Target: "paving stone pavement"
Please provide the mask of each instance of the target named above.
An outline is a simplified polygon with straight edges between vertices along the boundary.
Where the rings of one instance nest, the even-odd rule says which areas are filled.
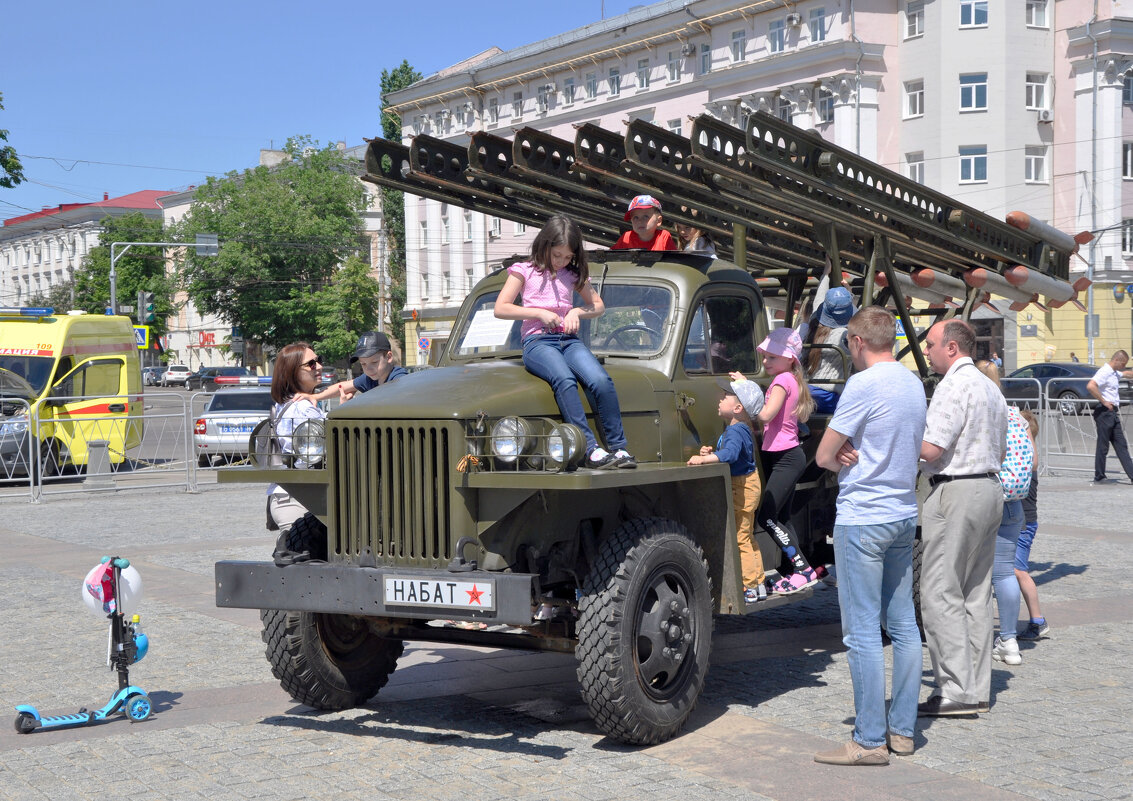
[[[685,733],[660,747],[632,748],[605,739],[594,728],[578,695],[572,656],[411,643],[386,689],[363,708],[321,715],[292,702],[270,676],[255,611],[215,609],[211,566],[218,558],[265,559],[274,539],[263,527],[263,488],[205,485],[198,494],[146,490],[0,503],[0,542],[5,558],[9,629],[0,646],[0,710],[31,702],[47,715],[101,706],[117,684],[105,665],[106,626],[79,601],[79,581],[104,552],[129,556],[140,569],[147,589],[141,612],[153,646],[130,677],[152,695],[156,714],[140,725],[118,718],[94,727],[17,735],[10,724],[0,729],[0,799],[83,799],[121,792],[133,799],[572,799],[600,801],[648,794],[685,799],[855,799],[1133,799],[1133,646],[1127,633],[1133,614],[1133,525],[1124,511],[1133,505],[1133,485],[1092,486],[1080,476],[1043,477],[1033,568],[1053,637],[1022,646],[1023,666],[993,666],[993,712],[974,718],[918,721],[917,754],[871,770],[816,765],[811,755],[846,740],[853,722],[852,697],[835,591],[825,588],[804,602],[748,617],[717,617],[712,666],[700,705]]]

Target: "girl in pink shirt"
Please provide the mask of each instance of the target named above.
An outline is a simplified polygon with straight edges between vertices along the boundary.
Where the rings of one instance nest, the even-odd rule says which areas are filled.
[[[797,592],[816,583],[818,578],[798,547],[798,539],[790,520],[790,510],[796,485],[806,467],[806,458],[799,444],[798,425],[809,418],[814,406],[801,363],[802,343],[797,331],[789,328],[778,328],[759,345],[765,371],[774,378],[765,394],[766,402],[758,416],[764,427],[761,455],[765,473],[765,484],[756,518],[762,527],[773,535],[790,561],[795,571],[771,585],[771,592],[784,595]]]
[[[578,336],[581,320],[595,318],[604,313],[604,303],[590,282],[581,231],[575,223],[562,214],[550,218],[532,244],[531,261],[514,264],[508,268],[508,277],[495,302],[494,313],[497,318],[522,321],[521,332],[524,364],[527,370],[550,384],[563,419],[578,426],[584,433],[587,445],[586,467],[597,469],[634,468],[637,462],[627,450],[617,395],[612,380],[584,342]],[[578,390],[580,381],[586,390],[603,430],[606,448],[601,447],[588,424]],[[584,306],[573,305],[576,291]]]

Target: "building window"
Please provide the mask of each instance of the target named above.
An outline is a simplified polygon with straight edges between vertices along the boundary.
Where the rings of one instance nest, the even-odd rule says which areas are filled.
[[[987,73],[980,73],[960,76],[960,111],[981,111],[987,109]]]
[[[451,297],[451,277],[449,273],[444,273],[442,276],[442,297]]]
[[[825,41],[826,37],[826,24],[825,9],[822,7],[810,9],[808,23],[811,42],[818,42]]]
[[[526,233],[526,224],[519,222],[514,222],[514,236],[521,236]]]
[[[512,117],[517,121],[521,119],[523,114],[523,96],[522,92],[513,92],[512,109]]]
[[[429,277],[427,273],[421,273],[420,279],[421,297],[426,300],[429,296]]]
[[[1041,110],[1046,109],[1046,87],[1047,75],[1038,73],[1026,73],[1025,100],[1026,108],[1030,110]]]
[[[473,268],[465,268],[465,288],[466,292],[470,292],[474,285],[475,281],[474,272]]]
[[[489,123],[494,125],[499,123],[499,108],[497,99],[493,98],[489,100],[488,109],[488,119]]]
[[[776,116],[781,120],[787,122],[791,122],[791,105],[789,99],[782,95],[777,96],[775,112]]]
[[[585,79],[585,95],[587,100],[592,100],[596,98],[597,92],[597,80],[596,73],[591,72],[586,74]]]
[[[497,217],[493,217],[491,220],[489,232],[490,237],[497,238],[502,235],[502,225],[501,218]]]
[[[463,212],[464,232],[464,241],[471,241],[473,237],[473,221],[472,212],[468,210]]]
[[[1124,104],[1133,104],[1133,76],[1128,75],[1123,78],[1123,91],[1122,98]]]
[[[421,249],[428,247],[428,222],[423,220],[420,223],[420,237],[419,246]]]
[[[450,240],[450,219],[447,213],[441,217],[441,245],[448,245]]]
[[[608,95],[611,97],[617,97],[620,93],[620,68],[610,68],[608,76]]]
[[[923,116],[924,112],[924,84],[923,80],[906,82],[905,87],[906,98],[905,109],[905,117],[908,118]]]
[[[746,55],[746,28],[741,30],[733,31],[731,35],[731,46],[730,50],[731,60],[734,63],[744,62]]]
[[[960,27],[986,27],[988,23],[988,18],[987,13],[988,5],[987,0],[961,0],[960,5]]]
[[[823,87],[819,87],[817,94],[817,101],[816,103],[819,122],[823,124],[834,122],[834,95],[832,91]]]
[[[959,147],[960,164],[959,169],[959,177],[960,183],[983,183],[987,181],[987,151],[986,146]]]
[[[650,80],[650,64],[649,59],[638,59],[637,64],[636,77],[638,90],[645,90],[649,88]]]
[[[907,153],[905,157],[906,163],[906,174],[908,178],[919,183],[924,184],[925,173],[924,154],[922,150],[917,152]]]
[[[465,108],[463,104],[456,107],[453,112],[453,116],[455,119],[456,125],[461,128],[465,127]]]
[[[418,115],[413,119],[412,129],[414,135],[419,135],[423,133],[427,124],[427,115]]]
[[[710,44],[701,44],[700,49],[700,70],[701,74],[706,74],[710,73],[712,68],[711,49]]]
[[[1042,28],[1048,28],[1047,17],[1047,0],[1026,0],[1026,13],[1025,11],[1026,25],[1029,27]]]
[[[669,83],[674,83],[680,81],[681,67],[681,54],[679,50],[672,50],[667,52],[667,78]]]
[[[1133,142],[1125,142],[1123,145],[1123,158],[1122,175],[1123,179],[1133,180]]]
[[[436,111],[434,118],[436,134],[439,136],[447,132],[447,110]]]
[[[682,135],[682,122],[680,118],[668,120],[666,124],[667,130],[677,135]]]
[[[537,92],[537,108],[539,113],[545,113],[549,110],[550,98],[555,90],[553,85],[548,84],[538,87]]]
[[[1029,183],[1045,183],[1047,180],[1046,169],[1046,148],[1043,146],[1029,146],[1025,148],[1025,181]]]
[[[917,2],[909,2],[906,7],[905,32],[905,39],[909,39],[923,36],[925,17],[923,0],[917,0]]]
[[[566,78],[563,83],[563,97],[564,105],[567,106],[573,105],[575,101],[575,78]]]
[[[1133,219],[1125,218],[1122,222],[1122,253],[1127,256],[1133,253]]]
[[[780,19],[769,22],[768,35],[768,46],[769,52],[774,53],[784,52],[786,43],[785,21]]]

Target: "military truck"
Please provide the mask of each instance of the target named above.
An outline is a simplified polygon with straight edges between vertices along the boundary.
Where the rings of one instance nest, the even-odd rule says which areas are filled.
[[[582,695],[600,731],[620,741],[648,745],[677,734],[696,704],[708,668],[714,614],[746,614],[790,599],[744,606],[727,465],[686,467],[687,458],[720,434],[717,379],[736,369],[765,383],[756,350],[772,319],[788,326],[826,272],[847,277],[860,301],[894,307],[908,336],[908,351],[926,379],[929,372],[913,334],[929,320],[971,312],[991,288],[1022,303],[1041,290],[1055,304],[1074,298],[1067,280],[1070,248],[1001,223],[770,116],[754,115],[744,131],[706,116],[695,119],[689,139],[637,120],[622,134],[584,124],[573,143],[528,128],[510,140],[476,132],[467,147],[420,135],[407,146],[378,139],[369,145],[365,176],[373,182],[536,226],[558,211],[573,217],[596,246],[613,244],[629,197],[648,190],[663,202],[667,219],[693,223],[716,237],[718,258],[697,254],[593,250],[591,279],[606,303],[605,316],[584,322],[580,335],[604,364],[617,389],[636,470],[595,471],[581,468],[582,432],[561,420],[549,385],[523,370],[518,322],[496,320],[491,310],[507,274],[500,270],[479,282],[464,302],[438,368],[411,375],[339,407],[303,446],[315,469],[239,468],[221,472],[220,481],[278,482],[311,511],[290,531],[290,550],[309,551],[315,560],[278,568],[271,562],[221,562],[216,565],[217,605],[261,609],[268,660],[276,677],[297,701],[322,710],[362,705],[385,685],[407,640],[574,652]],[[830,562],[836,478],[812,462],[828,418],[816,415],[803,442],[810,463],[796,491],[791,519],[812,562]],[[779,548],[761,531],[759,542],[768,566],[779,564]],[[916,306],[924,295],[956,300]]]

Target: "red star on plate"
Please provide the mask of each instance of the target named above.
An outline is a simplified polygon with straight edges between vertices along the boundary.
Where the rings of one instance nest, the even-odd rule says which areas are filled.
[[[478,590],[476,585],[474,583],[472,591],[466,591],[469,596],[469,603],[475,603],[479,605],[482,603],[480,599],[483,591]]]

